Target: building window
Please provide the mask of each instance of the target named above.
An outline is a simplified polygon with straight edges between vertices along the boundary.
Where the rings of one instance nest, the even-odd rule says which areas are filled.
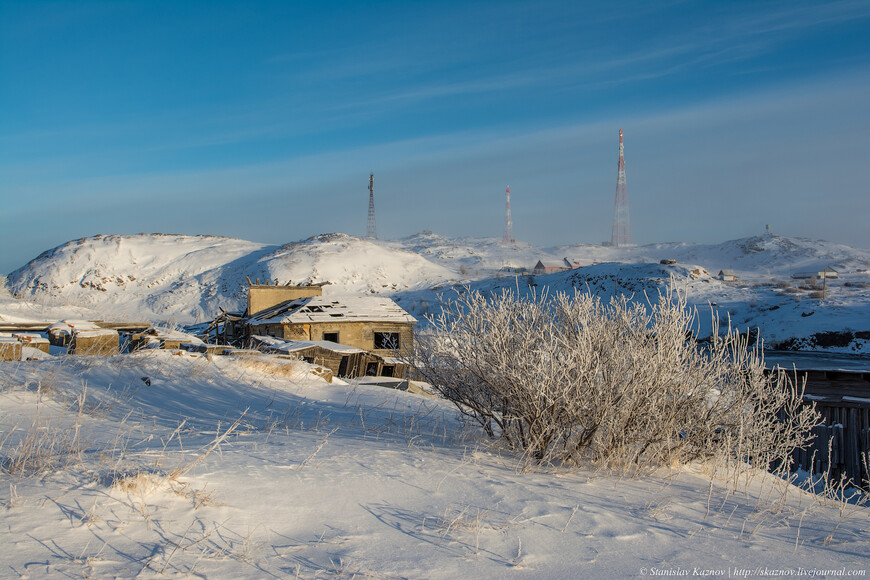
[[[376,362],[369,362],[366,367],[366,376],[377,376],[378,368],[378,363]]]
[[[398,350],[400,347],[399,333],[383,332],[374,332],[374,349],[385,349]]]
[[[337,343],[339,343],[339,332],[324,332],[322,336],[323,336],[322,340]]]
[[[395,367],[392,365],[384,365],[382,369],[381,376],[386,377],[393,377],[394,375]]]

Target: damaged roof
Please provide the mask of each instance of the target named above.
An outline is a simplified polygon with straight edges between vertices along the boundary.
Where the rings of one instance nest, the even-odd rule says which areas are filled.
[[[287,324],[321,322],[400,322],[414,324],[416,319],[390,299],[385,297],[371,296],[324,297],[315,296],[287,301],[260,312],[248,319],[249,324]]]
[[[351,354],[368,352],[363,349],[337,343],[330,341],[293,341],[267,336],[260,336],[256,335],[251,338],[257,342],[273,350],[290,353],[317,347],[338,353],[345,354]]]

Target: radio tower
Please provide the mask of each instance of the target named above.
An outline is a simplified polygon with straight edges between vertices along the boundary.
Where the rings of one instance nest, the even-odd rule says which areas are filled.
[[[619,129],[619,148],[618,175],[615,200],[614,219],[612,229],[611,245],[618,247],[631,245],[631,239],[628,201],[627,197],[623,140],[623,130]]]
[[[504,236],[504,242],[509,244],[513,242],[512,231],[512,224],[510,202],[510,190],[509,185],[506,190],[506,226]]]
[[[369,189],[369,201],[367,225],[367,232],[366,237],[372,239],[377,239],[374,202],[373,189],[373,173],[370,173],[370,177],[368,189]]]

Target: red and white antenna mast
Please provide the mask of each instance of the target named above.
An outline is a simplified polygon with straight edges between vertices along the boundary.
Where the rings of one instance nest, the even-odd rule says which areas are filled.
[[[618,176],[616,190],[614,216],[612,230],[611,245],[617,247],[624,246],[628,246],[632,244],[631,239],[628,202],[627,196],[623,139],[623,130],[619,129],[619,145]]]
[[[504,236],[504,242],[509,244],[513,243],[512,228],[512,223],[510,203],[510,190],[509,185],[506,190],[506,224]]]

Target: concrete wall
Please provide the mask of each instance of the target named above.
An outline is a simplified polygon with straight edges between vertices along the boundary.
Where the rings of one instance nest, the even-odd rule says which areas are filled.
[[[103,333],[88,337],[87,333],[74,333],[69,345],[68,350],[68,354],[79,354],[99,356],[109,356],[119,353],[119,336],[117,332],[112,333]]]
[[[50,344],[48,340],[38,335],[24,334],[15,334],[12,336],[22,343],[22,345],[38,349],[46,353],[50,353]]]
[[[14,339],[4,339],[0,341],[0,361],[21,361],[22,344]]]
[[[250,285],[248,291],[248,297],[247,312],[250,317],[266,309],[286,301],[307,297],[322,296],[322,288],[319,286],[282,286],[260,285]]]

